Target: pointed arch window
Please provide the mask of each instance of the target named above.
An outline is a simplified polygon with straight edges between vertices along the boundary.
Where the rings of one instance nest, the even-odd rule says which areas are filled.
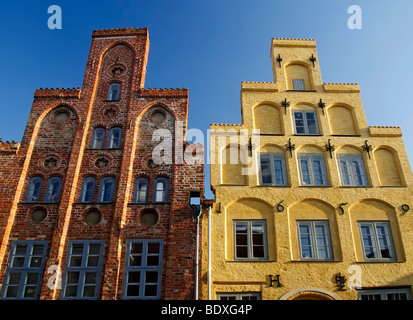
[[[44,202],[58,202],[60,193],[62,178],[60,177],[53,177],[49,179],[47,186]]]
[[[121,143],[122,129],[123,128],[118,127],[114,127],[110,129],[109,135],[107,148],[112,149],[120,148]]]
[[[136,203],[146,203],[148,200],[149,180],[146,178],[138,178],[135,183],[134,198],[133,202]]]
[[[106,177],[101,180],[99,194],[98,198],[98,202],[112,202],[114,191],[115,182],[115,178],[111,177]]]
[[[111,100],[111,101],[115,100],[119,100],[120,93],[120,89],[121,87],[120,83],[113,83],[109,85],[108,93],[107,98],[107,100]]]
[[[94,177],[87,177],[83,179],[82,185],[80,198],[80,202],[86,202],[84,203],[92,202],[94,189],[96,180],[95,179]]]
[[[94,129],[93,134],[91,146],[92,149],[103,149],[104,145],[106,129],[102,127],[99,127]]]

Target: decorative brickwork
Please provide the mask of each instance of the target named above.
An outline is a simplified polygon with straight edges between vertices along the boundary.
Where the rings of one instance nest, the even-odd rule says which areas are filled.
[[[103,241],[103,246],[97,292],[94,298],[101,299],[142,298],[154,297],[162,299],[194,299],[196,219],[192,215],[189,203],[190,192],[196,191],[203,195],[203,163],[190,164],[178,162],[182,157],[175,157],[175,153],[183,155],[186,146],[184,142],[187,128],[188,89],[143,89],[149,48],[148,32],[146,28],[94,30],[86,67],[82,89],[39,89],[35,91],[33,104],[21,144],[0,141],[0,188],[2,195],[0,206],[0,283],[3,283],[2,298],[14,294],[5,289],[8,285],[6,274],[13,241],[48,241],[47,250],[40,288],[35,299],[60,299],[69,297],[67,271],[70,241]],[[159,293],[155,295],[149,289],[138,296],[124,291],[126,279],[125,268],[129,262],[127,242],[135,239],[162,240],[161,270],[157,284]],[[153,161],[153,150],[164,139],[169,139],[174,149],[162,155],[172,162],[148,166],[148,162]],[[146,201],[136,203],[134,196],[136,178],[148,178]],[[52,177],[61,177],[58,202],[47,202],[46,194],[54,192],[49,182]],[[163,201],[157,201],[155,178],[167,178],[167,198]],[[103,190],[104,178],[114,178],[113,197],[107,202]],[[94,188],[90,200],[83,196],[83,180],[89,177],[94,180]],[[36,193],[36,187],[30,184],[36,176],[42,181],[36,201],[28,203],[26,195],[31,192]],[[62,272],[63,287],[54,285],[55,267]],[[142,212],[156,212],[154,222],[142,221]],[[111,84],[120,84],[119,92],[110,91]],[[162,112],[157,117],[150,118],[154,111]],[[158,140],[153,139],[155,131],[161,133]],[[96,128],[100,128],[101,135],[97,137]],[[83,298],[84,291],[77,298]],[[100,143],[93,144],[98,138]]]

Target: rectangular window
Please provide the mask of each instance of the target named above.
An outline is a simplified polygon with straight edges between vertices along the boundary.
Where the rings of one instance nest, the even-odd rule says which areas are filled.
[[[217,299],[220,300],[261,300],[261,294],[258,292],[243,292],[241,293],[217,293]]]
[[[162,266],[162,240],[154,239],[144,239],[140,240],[128,240],[126,258],[125,276],[123,294],[123,298],[128,299],[160,299],[160,290]]]
[[[137,203],[146,203],[148,200],[148,192],[149,180],[145,178],[137,178],[135,182],[134,201],[132,202]]]
[[[285,160],[284,154],[260,154],[260,169],[261,185],[268,185],[285,186],[288,184]]]
[[[123,129],[119,127],[115,127],[110,129],[108,141],[108,146],[106,146],[110,149],[113,149],[120,148],[121,142],[122,130]]]
[[[113,83],[109,85],[108,93],[107,98],[107,100],[119,100],[120,91],[120,87],[121,87],[120,83]]]
[[[301,259],[329,260],[333,259],[331,240],[328,221],[297,221],[298,236],[299,240],[300,254]]]
[[[364,254],[366,261],[371,260],[391,261],[395,261],[396,259],[395,251],[390,228],[390,223],[386,221],[363,221],[359,222],[359,226],[362,243]]]
[[[104,145],[106,131],[105,128],[99,127],[94,129],[92,138],[91,147],[93,149],[103,149]]]
[[[115,178],[110,177],[106,177],[101,179],[100,188],[98,198],[98,202],[106,202],[104,203],[112,202],[113,198],[115,183]]]
[[[293,90],[305,90],[305,83],[304,79],[294,79],[292,80],[293,84]]]
[[[324,156],[321,154],[300,154],[298,155],[300,170],[301,184],[305,186],[324,186],[328,185],[326,169],[324,160]]]
[[[405,289],[403,288],[399,289],[390,289],[376,290],[378,289],[370,290],[360,290],[358,293],[358,300],[411,300],[411,296],[409,287]]]
[[[304,111],[294,110],[293,113],[295,129],[295,133],[297,134],[310,135],[315,135],[319,134],[319,130],[317,120],[316,112],[314,111]]]
[[[65,273],[63,279],[62,294],[64,299],[97,299],[100,277],[102,261],[102,257],[104,242],[103,240],[70,240],[68,248],[67,259]]]
[[[368,185],[366,173],[365,169],[362,155],[356,154],[348,154],[344,155],[339,154],[341,155],[337,155],[341,176],[342,186],[366,186]]]
[[[37,299],[39,294],[43,272],[47,245],[47,241],[14,241],[12,245],[3,285],[1,296],[4,299]]]
[[[267,245],[266,222],[263,220],[239,220],[234,222],[234,233],[235,237],[234,242],[234,258],[238,260],[268,260]]]

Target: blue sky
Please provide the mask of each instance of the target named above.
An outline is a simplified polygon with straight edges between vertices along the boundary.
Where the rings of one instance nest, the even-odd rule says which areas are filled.
[[[145,88],[189,88],[189,128],[198,128],[206,132],[211,122],[240,123],[240,93],[241,81],[273,81],[270,57],[270,45],[272,37],[314,38],[317,42],[318,57],[324,82],[355,82],[360,84],[362,100],[369,125],[390,125],[401,126],[409,158],[413,160],[413,107],[410,99],[413,49],[413,2],[409,0],[351,0],[255,0],[184,0],[180,1],[152,0],[123,1],[119,0],[81,1],[40,0],[36,1],[3,1],[0,5],[0,21],[2,74],[0,84],[3,94],[0,103],[0,136],[5,140],[21,141],[33,99],[34,90],[41,87],[81,87],[90,44],[92,30],[99,29],[133,27],[148,27],[151,42]],[[61,30],[51,30],[46,26],[49,15],[46,11],[50,5],[60,5],[63,21]],[[351,30],[347,27],[348,7],[355,4],[362,8],[362,30]],[[209,190],[209,167],[207,167],[206,186]]]

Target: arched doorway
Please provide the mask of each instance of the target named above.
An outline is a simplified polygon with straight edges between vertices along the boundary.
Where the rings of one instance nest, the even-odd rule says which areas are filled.
[[[296,289],[289,292],[283,295],[280,299],[281,300],[341,300],[338,296],[328,291],[323,289],[313,288],[299,288],[301,289]]]

